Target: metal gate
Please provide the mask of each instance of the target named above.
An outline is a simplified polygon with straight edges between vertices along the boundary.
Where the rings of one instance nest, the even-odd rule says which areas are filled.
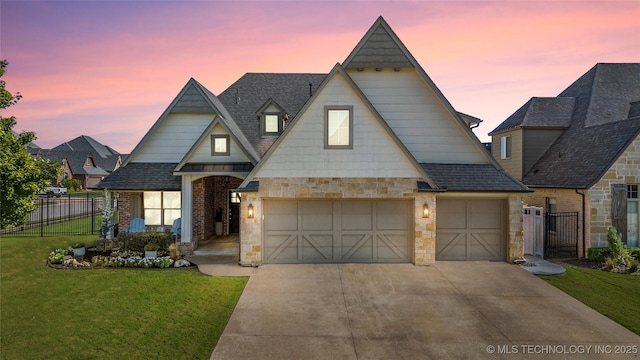
[[[544,248],[545,258],[578,258],[578,212],[571,212],[553,213],[547,212],[545,217],[546,221],[545,234],[545,246]]]

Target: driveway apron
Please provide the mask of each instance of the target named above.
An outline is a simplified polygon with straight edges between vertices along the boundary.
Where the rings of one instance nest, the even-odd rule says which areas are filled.
[[[459,359],[564,359],[568,358],[621,359],[627,356],[614,353],[621,346],[640,347],[640,337],[517,266],[498,262],[437,262],[434,266],[422,267],[405,264],[357,264],[265,265],[253,270],[246,287],[210,359]]]

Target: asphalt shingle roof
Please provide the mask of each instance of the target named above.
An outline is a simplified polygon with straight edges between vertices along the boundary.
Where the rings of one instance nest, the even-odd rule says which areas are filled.
[[[521,127],[543,127],[564,128],[569,127],[575,103],[575,98],[571,97],[541,98],[535,96],[526,103],[491,132],[488,134],[491,135],[504,131],[506,131]]]
[[[316,90],[327,75],[325,74],[269,73],[247,73],[221,93],[218,98],[224,106],[249,142],[260,156],[264,155],[271,145],[275,142],[276,138],[262,138],[260,131],[260,125],[256,113],[270,98],[283,108],[289,116],[288,123],[292,120],[310,97],[310,93]]]
[[[82,135],[74,139],[59,145],[50,150],[55,151],[72,151],[88,153],[89,151],[92,155],[97,166],[109,172],[114,170],[120,158],[120,154],[113,149],[102,144],[89,136]]]
[[[612,164],[640,132],[640,118],[635,114],[637,103],[640,99],[640,63],[626,64],[607,64],[599,63],[578,79],[558,96],[575,98],[575,104],[570,126],[549,148],[523,177],[523,183],[532,186],[544,186],[589,188],[600,179]]]
[[[169,191],[177,191],[181,190],[181,177],[172,175],[177,163],[130,163],[125,166],[119,168],[112,173],[95,186],[96,189],[122,190],[153,190],[158,191],[162,190]]]
[[[504,171],[491,164],[450,164],[428,163],[420,163],[422,167],[440,189],[445,189],[448,191],[491,192],[524,192],[529,191],[527,187],[523,185]]]
[[[523,178],[523,183],[531,186],[548,186],[565,187],[588,188],[595,184],[633,139],[637,137],[640,132],[640,118],[636,118],[611,124],[589,127],[576,126],[569,129],[552,145]]]

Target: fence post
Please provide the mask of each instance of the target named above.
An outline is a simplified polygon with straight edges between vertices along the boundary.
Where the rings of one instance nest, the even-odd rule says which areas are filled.
[[[42,198],[39,199],[40,205],[40,237],[42,237],[44,236],[43,231],[44,233],[44,224],[43,219],[44,221],[44,216],[43,203]]]
[[[93,236],[95,229],[95,198],[91,198],[90,200],[91,208],[91,233]],[[87,192],[87,197],[89,196]]]

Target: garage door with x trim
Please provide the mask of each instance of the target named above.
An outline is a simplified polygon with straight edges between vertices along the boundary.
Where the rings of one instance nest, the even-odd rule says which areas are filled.
[[[504,261],[506,252],[506,214],[507,204],[505,200],[497,199],[437,199],[436,235],[436,260],[499,260]]]
[[[318,200],[264,200],[264,263],[328,263],[363,262],[410,262],[412,252],[411,239],[413,222],[411,216],[412,202],[404,200],[342,200],[338,201]]]

